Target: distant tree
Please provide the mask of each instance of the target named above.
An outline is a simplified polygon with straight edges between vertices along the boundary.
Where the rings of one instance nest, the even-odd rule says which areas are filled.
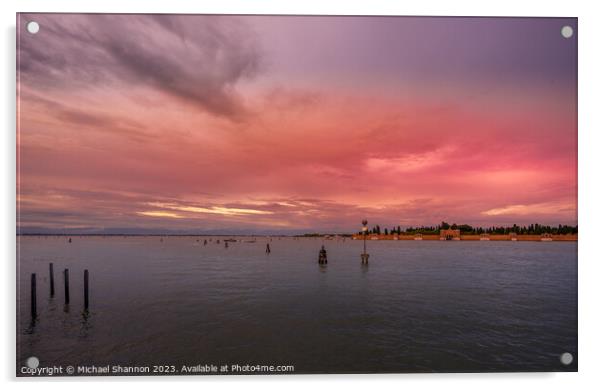
[[[406,234],[416,234],[418,233],[428,235],[439,234],[441,229],[456,229],[460,230],[462,234],[483,234],[483,233],[507,235],[511,233],[515,233],[521,235],[537,235],[546,233],[555,234],[578,234],[578,225],[572,226],[559,224],[556,226],[543,225],[538,223],[522,226],[515,224],[511,226],[502,226],[476,227],[466,224],[458,224],[454,223],[450,224],[444,221],[440,225],[434,226],[424,226],[417,227],[409,226],[403,230]],[[383,229],[385,235],[396,234],[402,234],[401,226],[389,228]],[[372,229],[368,229],[367,233],[381,235],[381,225],[375,225]],[[364,232],[358,232],[361,234]]]
[[[461,224],[463,225],[457,225],[456,228],[460,230],[463,233],[474,233],[474,230],[472,226],[465,224]],[[453,229],[453,224],[452,227]]]

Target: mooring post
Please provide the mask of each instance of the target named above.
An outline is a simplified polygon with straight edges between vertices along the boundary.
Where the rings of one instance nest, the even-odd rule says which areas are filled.
[[[322,245],[321,249],[319,252],[319,264],[327,264],[327,252],[325,249],[324,245]]]
[[[55,292],[54,283],[54,276],[53,263],[50,263],[49,266],[49,270],[50,288],[50,296],[53,297],[54,297]]]
[[[37,315],[37,303],[36,282],[36,274],[32,272],[31,277],[31,315],[32,319],[35,319]]]
[[[70,270],[66,269],[64,271],[64,282],[65,300],[65,304],[69,304],[70,299],[69,298],[69,271]]]
[[[89,274],[88,269],[84,270],[84,306],[85,310],[88,310],[89,304]]]

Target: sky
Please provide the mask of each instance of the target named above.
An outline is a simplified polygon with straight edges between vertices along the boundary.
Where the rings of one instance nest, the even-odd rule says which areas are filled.
[[[18,16],[18,46],[17,225],[21,233],[101,232],[285,233],[358,231],[364,218],[383,227],[431,225],[444,221],[484,226],[540,223],[577,224],[577,21],[573,18],[492,18],[140,15],[22,14]],[[28,21],[39,22],[40,32],[31,35],[25,28]],[[576,35],[567,39],[559,33],[564,25],[571,25]]]

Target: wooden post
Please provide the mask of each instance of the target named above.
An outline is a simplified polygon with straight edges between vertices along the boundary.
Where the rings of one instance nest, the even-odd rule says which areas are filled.
[[[36,274],[32,272],[31,277],[31,314],[32,320],[36,320],[35,319],[37,315],[37,304],[36,299],[37,301],[36,284]]]
[[[87,269],[84,272],[84,306],[85,310],[88,310],[89,304],[89,273]]]
[[[50,263],[49,265],[49,269],[50,287],[50,296],[53,297],[54,297],[55,291],[54,284],[54,280],[53,263]]]
[[[64,271],[64,282],[65,300],[65,304],[69,304],[70,299],[69,298],[69,271],[70,270],[66,269]]]

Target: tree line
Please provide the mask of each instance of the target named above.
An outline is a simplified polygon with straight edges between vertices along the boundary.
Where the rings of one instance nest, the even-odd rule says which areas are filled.
[[[520,226],[516,224],[509,226],[476,227],[466,224],[450,224],[444,221],[435,226],[431,226],[409,227],[403,230],[400,226],[382,229],[378,224],[368,229],[367,234],[387,235],[394,234],[425,234],[427,235],[432,234],[439,235],[441,230],[449,229],[460,230],[461,234],[469,235],[470,234],[501,234],[506,235],[513,233],[520,235],[538,235],[547,233],[561,235],[578,233],[578,226],[564,225],[560,224],[556,226],[542,225],[537,223],[524,226]],[[361,234],[364,232],[358,232]]]

